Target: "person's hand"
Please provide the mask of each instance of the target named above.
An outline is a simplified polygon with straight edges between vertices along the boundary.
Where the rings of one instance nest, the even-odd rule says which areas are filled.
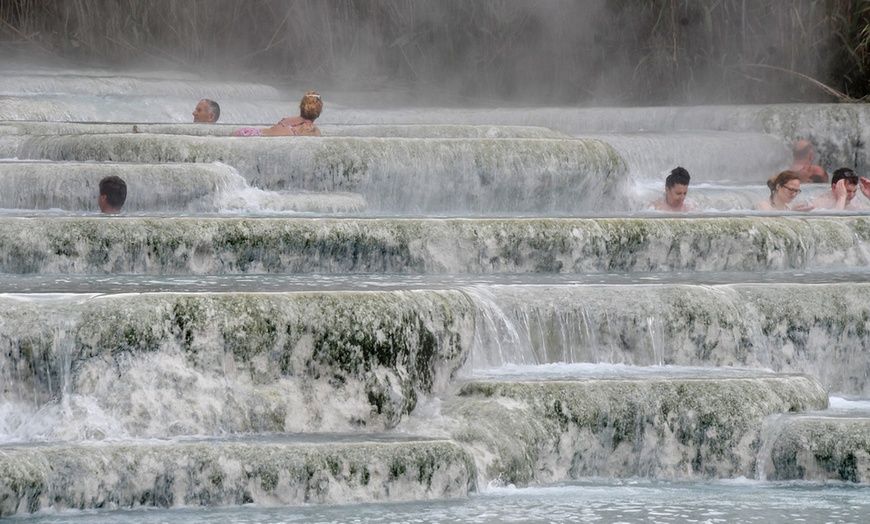
[[[847,196],[847,190],[845,184],[845,179],[840,179],[832,188],[832,192],[836,200],[844,200]]]
[[[801,203],[803,204],[798,204],[792,207],[791,209],[792,211],[805,212],[812,211],[815,207],[811,205],[806,203]]]
[[[862,193],[866,198],[870,199],[870,179],[864,177],[860,177],[860,189]]]

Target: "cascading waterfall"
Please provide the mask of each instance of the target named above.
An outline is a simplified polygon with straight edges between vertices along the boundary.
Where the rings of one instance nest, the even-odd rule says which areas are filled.
[[[474,344],[467,365],[472,369],[467,372],[473,374],[474,368],[492,368],[501,367],[507,364],[532,365],[539,363],[535,354],[531,349],[529,335],[521,331],[523,325],[514,321],[503,311],[498,302],[488,290],[477,288],[465,288],[465,292],[473,297],[478,313],[478,320],[475,326]]]
[[[372,211],[409,213],[458,212],[566,213],[592,207],[609,210],[626,179],[623,175],[624,163],[612,148],[599,141],[532,139],[424,139],[333,137],[299,140],[286,137],[272,137],[243,141],[235,137],[201,137],[137,134],[26,136],[17,150],[19,158],[88,161],[103,159],[142,163],[165,162],[225,162],[233,166],[254,186],[272,190],[346,191],[363,193]]]
[[[0,206],[6,209],[86,211],[97,211],[98,207],[94,194],[98,189],[96,184],[103,176],[116,175],[125,180],[130,196],[125,205],[125,212],[144,214],[190,212],[196,213],[243,212],[342,213],[361,212],[367,207],[364,197],[358,193],[289,191],[275,192],[253,187],[231,166],[219,162],[209,163],[158,163],[150,164],[110,162],[99,163],[85,162],[0,161],[0,180],[11,189],[0,194]]]
[[[590,518],[615,522],[610,505],[657,507],[664,486],[674,494],[674,515],[694,515],[699,501],[734,518],[782,515],[781,507],[752,498],[760,491],[791,499],[803,480],[814,491],[797,513],[810,515],[818,501],[844,496],[824,482],[835,480],[857,486],[837,515],[847,521],[869,508],[870,422],[863,398],[870,394],[870,304],[865,300],[870,218],[860,213],[761,214],[747,209],[766,196],[765,178],[786,165],[791,141],[808,136],[816,139],[825,166],[867,164],[859,144],[870,125],[866,107],[851,105],[698,107],[694,108],[357,109],[336,95],[317,122],[325,137],[232,137],[237,125],[271,125],[296,109],[293,97],[262,85],[208,82],[181,75],[19,70],[0,80],[0,409],[0,517],[71,511],[69,521],[88,520],[90,511],[115,521],[280,521],[288,510],[329,521],[350,521],[367,511],[377,519],[463,521],[486,506],[497,520],[535,520],[554,507],[570,522],[584,506]],[[664,215],[643,206],[662,191],[663,174],[679,163],[692,171],[691,194],[707,211],[689,215]],[[107,173],[127,180],[129,198],[121,216],[96,216],[96,184]],[[187,124],[196,101],[207,96],[222,101],[221,125]],[[723,511],[713,501],[730,497],[745,503]],[[805,187],[812,197],[826,188]]]

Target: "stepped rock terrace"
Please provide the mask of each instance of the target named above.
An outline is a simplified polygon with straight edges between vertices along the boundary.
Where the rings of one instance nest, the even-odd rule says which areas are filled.
[[[40,217],[22,218],[0,217],[0,270],[9,273],[99,274],[116,272],[149,274],[342,273],[367,272],[412,273],[470,273],[474,274],[542,272],[559,273],[629,271],[745,271],[822,268],[834,265],[845,269],[867,265],[866,244],[870,229],[867,217],[753,217],[654,218],[514,218],[494,219],[380,218],[148,218]]]
[[[274,505],[286,512],[338,511],[329,521],[352,521],[363,506],[383,520],[391,503],[444,504],[475,515],[490,496],[506,496],[494,520],[522,520],[512,504],[531,493],[556,491],[572,506],[561,515],[576,520],[578,507],[611,509],[608,501],[583,502],[597,491],[637,498],[625,479],[659,489],[678,483],[726,500],[741,482],[752,495],[776,488],[805,505],[786,514],[810,515],[810,490],[833,500],[844,485],[855,490],[837,516],[870,507],[868,461],[870,302],[867,298],[869,215],[859,211],[761,214],[750,209],[769,194],[763,181],[787,162],[794,139],[812,137],[826,166],[866,165],[867,109],[859,105],[794,105],[673,108],[423,108],[359,109],[331,98],[318,124],[324,137],[230,137],[237,125],[272,125],[298,104],[298,94],[244,83],[221,84],[221,125],[185,124],[205,83],[197,78],[87,73],[54,77],[17,70],[0,85],[0,325],[0,516],[29,520],[52,512],[76,522],[93,514],[110,519],[242,521]],[[648,210],[649,200],[662,196],[663,175],[677,164],[687,167],[703,212],[674,215]],[[96,216],[96,184],[107,173],[128,181],[129,196],[121,216]],[[698,497],[688,496],[673,514],[695,516]],[[781,517],[782,510],[766,500],[752,517]],[[828,188],[806,186],[804,196],[823,194]],[[530,502],[539,513],[560,504]]]

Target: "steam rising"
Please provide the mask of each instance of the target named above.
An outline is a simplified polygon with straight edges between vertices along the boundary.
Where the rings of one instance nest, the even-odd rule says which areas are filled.
[[[123,8],[110,0],[80,0],[35,6],[27,2],[0,8],[0,44],[13,52],[28,50],[58,57],[69,65],[170,67],[228,79],[257,76],[264,82],[300,89],[315,85],[357,93],[375,91],[375,105],[419,102],[460,105],[514,102],[533,105],[586,104],[610,105],[822,101],[831,99],[819,82],[847,90],[849,82],[863,86],[853,51],[861,35],[851,26],[870,15],[852,2],[821,3],[814,0],[711,1],[551,0],[547,2],[496,0],[465,2],[418,2],[411,0],[326,0],[241,2],[233,0],[207,0],[138,2]]]

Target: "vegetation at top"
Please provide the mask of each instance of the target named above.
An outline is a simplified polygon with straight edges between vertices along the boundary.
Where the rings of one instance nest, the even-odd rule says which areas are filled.
[[[567,104],[650,105],[666,104],[864,101],[870,93],[870,0],[847,0],[457,0],[4,0],[0,5],[0,53],[50,56],[69,66],[156,67],[186,70],[222,77],[240,76],[275,82],[305,80],[304,84],[371,90],[386,86],[455,104],[513,100],[542,105]]]

